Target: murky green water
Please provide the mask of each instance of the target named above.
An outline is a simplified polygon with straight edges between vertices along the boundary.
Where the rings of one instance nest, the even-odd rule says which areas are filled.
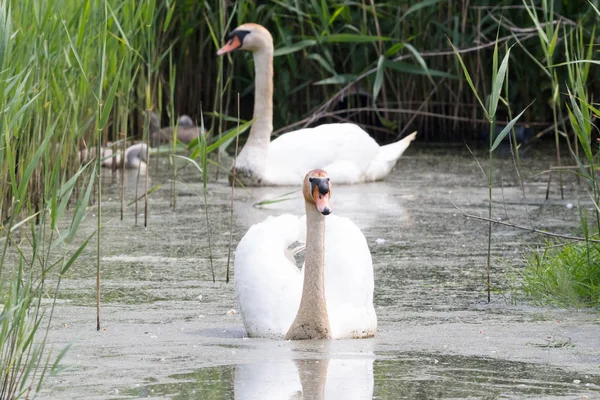
[[[123,396],[141,397],[170,397],[174,399],[222,399],[226,398],[257,399],[321,398],[342,399],[442,399],[475,398],[490,399],[503,398],[510,399],[556,397],[562,396],[578,398],[593,398],[600,393],[600,378],[596,376],[582,376],[549,366],[479,357],[448,356],[420,353],[396,354],[379,355],[385,359],[331,359],[309,360],[301,359],[284,362],[229,365],[199,369],[193,372],[168,376],[170,383],[152,383],[124,391]]]
[[[230,188],[223,179],[209,184],[206,208],[197,171],[189,167],[179,175],[177,209],[170,209],[168,174],[165,160],[151,171],[149,186],[163,185],[149,197],[148,226],[143,228],[143,207],[138,209],[139,225],[134,227],[134,205],[126,206],[124,221],[119,220],[119,180],[106,171],[104,178],[102,252],[102,331],[95,332],[95,258],[93,244],[63,280],[49,341],[57,349],[74,342],[63,363],[70,371],[50,378],[42,398],[128,398],[221,399],[354,398],[409,399],[460,398],[600,398],[600,316],[590,311],[569,311],[508,304],[506,272],[522,266],[521,254],[545,239],[505,227],[494,227],[492,282],[499,291],[492,294],[492,303],[487,305],[485,287],[486,223],[464,218],[454,204],[471,214],[487,216],[487,180],[476,162],[464,148],[425,148],[411,147],[386,181],[356,186],[334,186],[332,205],[336,214],[351,217],[365,234],[373,255],[375,274],[375,304],[379,322],[376,338],[367,340],[298,343],[245,338],[240,316],[230,311],[236,308],[233,285],[225,283],[230,237]],[[546,175],[534,175],[552,165],[552,157],[533,151],[523,162],[525,200],[510,158],[496,161],[494,198],[497,218],[562,233],[577,233],[578,220],[577,199],[588,208],[586,189],[567,176],[564,199],[560,199],[556,182],[551,187],[551,199],[545,201]],[[251,206],[259,201],[273,198],[297,188],[236,189],[232,232],[234,247],[249,227],[270,215],[304,212],[301,198],[259,208]],[[127,174],[126,202],[135,198],[135,175]],[[82,238],[96,228],[92,209],[81,231]],[[210,243],[205,213],[209,211]]]

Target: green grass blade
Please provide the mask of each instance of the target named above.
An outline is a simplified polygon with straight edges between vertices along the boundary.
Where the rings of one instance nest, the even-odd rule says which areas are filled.
[[[453,50],[455,54],[458,59],[463,71],[465,77],[472,91],[479,103],[487,119],[490,121],[492,120],[491,116],[488,114],[487,110],[476,89],[466,66],[460,54],[451,41],[448,39]]]
[[[273,56],[276,57],[293,53],[314,45],[318,42],[315,40],[302,40],[291,45],[278,48],[274,51]]]
[[[85,214],[87,209],[94,184],[96,175],[95,173],[91,173],[90,177],[84,197],[78,202],[67,237],[67,242],[71,242],[75,236],[78,229],[79,225]]]
[[[222,144],[244,132],[250,127],[254,120],[251,120],[246,122],[238,127],[233,128],[224,133],[219,139],[207,147],[206,152],[210,153],[221,146]]]
[[[421,66],[409,63],[399,61],[393,62],[395,61],[385,60],[385,68],[395,70],[399,72],[418,75],[428,75],[432,77],[436,77],[454,79],[458,79],[456,75],[449,73],[437,70],[430,70],[425,71]]]
[[[516,122],[517,122],[527,109],[532,103],[530,103],[527,107],[507,124],[496,138],[490,150],[490,151],[494,151],[499,145],[506,136],[512,129]],[[492,133],[489,134],[493,134],[493,131]]]
[[[506,53],[498,70],[494,81],[492,85],[492,89],[491,100],[489,106],[490,107],[489,114],[491,118],[495,118],[496,113],[499,100],[502,89],[504,84],[504,80],[506,76],[509,61],[510,57],[510,52],[511,48],[509,48]],[[495,51],[495,59],[496,57],[497,49]]]
[[[356,80],[357,76],[353,74],[340,74],[326,79],[315,82],[314,85],[329,85],[333,84],[340,85],[345,85],[350,83]]]
[[[380,56],[377,65],[377,70],[373,88],[373,103],[375,104],[383,82],[384,74],[385,62],[385,58],[382,54],[382,56]]]
[[[119,83],[120,78],[123,65],[123,60],[116,75],[109,91],[106,98],[105,102],[102,107],[102,110],[99,123],[99,129],[104,129],[109,117],[112,110],[112,105],[113,105]]]
[[[77,249],[63,266],[60,271],[60,275],[64,275],[70,268],[79,257],[83,251],[84,251],[92,237],[96,234],[95,230]]]
[[[400,22],[406,18],[413,13],[418,11],[424,8],[432,6],[442,1],[443,0],[424,0],[422,1],[417,3],[413,5],[404,13],[403,14],[399,21]]]
[[[388,41],[392,38],[386,37],[365,35],[342,33],[344,34],[335,34],[324,36],[319,37],[318,40],[325,43],[369,43],[373,42]]]

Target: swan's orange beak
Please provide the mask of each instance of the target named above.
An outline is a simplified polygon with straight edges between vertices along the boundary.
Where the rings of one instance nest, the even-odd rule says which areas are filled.
[[[328,215],[331,214],[332,210],[330,206],[329,199],[329,194],[325,195],[318,193],[316,193],[315,200],[316,205],[319,212],[320,212],[324,215]]]
[[[242,43],[240,39],[237,35],[232,35],[230,39],[228,41],[222,48],[218,50],[217,55],[220,56],[222,55],[233,51],[240,47],[241,47]]]
[[[323,215],[327,215],[331,214],[332,210],[329,201],[331,192],[330,191],[330,187],[329,178],[319,178],[313,177],[309,180],[312,187],[312,196],[315,202],[317,208]]]

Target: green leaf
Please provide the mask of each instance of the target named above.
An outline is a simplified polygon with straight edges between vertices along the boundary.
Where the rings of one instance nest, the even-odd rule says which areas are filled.
[[[229,116],[225,114],[222,114],[218,112],[214,111],[215,112],[209,112],[205,113],[209,116],[210,116],[218,118],[222,118],[225,121],[233,122],[237,122],[238,120],[238,118],[233,116]],[[244,120],[239,120],[242,122],[247,122]]]
[[[75,184],[81,173],[87,169],[88,164],[78,170],[66,183],[62,185],[57,193],[53,197],[53,199],[61,198],[57,206],[51,210],[52,220],[51,224],[51,228],[55,229],[56,224],[62,216],[71,197],[72,192]]]
[[[345,33],[343,34],[336,34],[318,37],[319,41],[327,43],[368,43],[373,42],[388,41],[392,39],[388,37],[372,36],[368,35],[350,34]]]
[[[278,203],[298,198],[298,196],[289,197],[294,194],[295,194],[300,191],[299,190],[295,190],[283,194],[276,197],[272,199],[267,199],[253,204],[253,207],[260,207],[266,205]]]
[[[174,157],[182,159],[188,162],[197,168],[200,173],[202,174],[203,172],[203,170],[197,162],[193,159],[185,156],[173,154],[172,157]]]
[[[207,147],[206,152],[209,153],[216,149],[231,138],[233,138],[246,131],[255,120],[251,120],[246,122],[238,127],[233,128],[227,131],[216,141]]]
[[[178,2],[173,2],[170,8],[169,9],[163,25],[163,32],[166,32],[169,26],[173,16],[174,15],[175,7],[177,3]]]
[[[385,62],[385,58],[382,54],[382,56],[380,56],[378,61],[376,75],[373,88],[373,102],[374,104],[376,100],[380,91],[383,82],[384,74]]]
[[[71,241],[75,235],[81,221],[82,220],[87,208],[94,184],[96,173],[91,173],[90,177],[86,191],[84,197],[78,201],[74,216],[67,237],[67,242]]]
[[[109,117],[112,110],[112,106],[115,98],[120,78],[122,66],[123,66],[123,60],[115,77],[106,99],[103,105],[99,122],[98,129],[104,129]]]
[[[480,105],[488,120],[492,120],[491,119],[484,104],[479,96],[464,62],[460,54],[449,39],[450,44],[452,47],[454,52],[457,57],[462,68],[466,79],[473,93],[476,97]]]
[[[569,98],[572,108],[567,105],[567,109],[569,113],[571,124],[576,133],[588,160],[592,160],[593,158],[592,151],[590,143],[589,130],[589,121],[584,116],[569,88],[567,88],[569,96]]]
[[[323,69],[334,75],[337,73],[335,71],[328,61],[323,58],[320,54],[314,53],[313,54],[309,54],[306,59],[311,59],[319,63]]]
[[[352,74],[340,74],[314,83],[314,85],[342,84],[347,84],[356,80],[356,75]]]
[[[411,45],[407,43],[405,43],[405,47],[411,52],[421,67],[422,67],[432,84],[435,84],[431,78],[428,67],[425,61],[422,57],[420,53]]]
[[[8,124],[8,129],[10,129],[21,121],[19,119],[24,113],[34,102],[46,89],[45,87],[43,90],[38,93],[33,97],[14,114],[11,118],[9,123]]]
[[[404,43],[397,43],[393,45],[386,51],[385,56],[390,57],[395,54],[399,51],[404,48]]]
[[[92,237],[96,234],[96,231],[94,231],[78,248],[72,255],[70,258],[61,269],[60,274],[63,275],[67,272],[74,262],[76,261],[87,246]]]
[[[328,25],[331,26],[332,24],[346,7],[347,6],[341,6],[333,13],[328,22]]]
[[[31,175],[33,174],[33,172],[38,165],[39,161],[51,138],[54,132],[58,119],[54,123],[52,128],[46,133],[46,136],[43,141],[39,146],[33,156],[29,162],[23,175],[19,183],[18,190],[18,197],[19,201],[17,206],[13,214],[18,214],[24,202],[24,199]]]
[[[588,63],[600,65],[600,61],[598,60],[585,59],[583,60],[576,60],[567,62],[563,62],[558,64],[551,65],[550,67],[554,67],[563,66],[571,64]]]
[[[290,54],[314,45],[318,42],[315,40],[302,40],[302,41],[294,43],[288,46],[281,47],[275,50],[273,54],[274,57]]]
[[[511,46],[507,51],[498,70],[494,81],[492,84],[492,89],[491,100],[489,106],[490,107],[489,114],[491,118],[495,118],[497,107],[504,81],[507,72],[510,55]],[[497,57],[495,53],[495,58]]]
[[[559,19],[556,27],[554,27],[555,30],[552,38],[549,44],[548,49],[548,59],[551,59],[552,57],[557,43],[558,35],[560,28],[561,20]]]
[[[523,111],[514,118],[507,124],[496,138],[490,150],[490,151],[494,151],[499,145],[506,136],[512,129],[515,124],[524,113],[527,109],[532,103],[530,103]],[[493,134],[493,131],[492,133],[489,134]]]
[[[421,9],[432,6],[440,2],[442,0],[425,0],[411,6],[402,16],[398,22],[398,23],[405,19],[407,16]]]
[[[446,72],[435,70],[431,70],[425,71],[421,66],[409,63],[403,62],[395,62],[387,60],[386,59],[385,64],[386,68],[395,70],[399,72],[420,75],[429,75],[433,77],[440,77],[453,79],[457,79],[456,75],[451,74]]]
[[[531,0],[531,5],[527,4],[526,0],[522,0],[526,10],[535,26],[537,31],[540,38],[540,42],[542,45],[545,54],[547,52],[547,48],[549,41],[547,36],[545,32],[541,26],[538,18],[535,4]]]

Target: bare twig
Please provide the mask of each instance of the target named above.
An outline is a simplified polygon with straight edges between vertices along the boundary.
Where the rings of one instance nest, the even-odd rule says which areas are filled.
[[[504,21],[509,21],[504,18],[500,20],[493,15],[492,13],[488,13],[490,18],[497,23],[502,25],[503,27],[512,32],[525,33],[537,32],[538,28],[536,26],[528,28],[521,28],[517,27],[511,23],[511,25],[507,25]],[[572,21],[566,20],[567,22],[565,23],[562,18],[559,20],[554,20],[550,22],[540,22],[539,25],[541,27],[545,27],[549,25],[558,25],[559,23],[563,24],[572,25],[576,25],[576,23]]]
[[[600,240],[591,239],[587,238],[549,232],[530,227],[527,227],[507,222],[492,219],[485,217],[478,216],[467,213],[459,207],[451,200],[452,203],[460,212],[464,217],[496,224],[507,226],[512,228],[540,234],[547,236],[563,239],[596,243],[600,243]]]
[[[352,112],[362,112],[375,111],[416,115],[426,116],[459,121],[466,122],[487,123],[487,119],[475,119],[467,117],[460,117],[424,111],[414,110],[416,109],[392,108],[360,107],[320,113],[318,118],[333,117],[339,114],[341,114]],[[300,125],[305,125],[315,120],[312,115],[301,120],[274,131],[274,135],[276,135],[290,130]]]

